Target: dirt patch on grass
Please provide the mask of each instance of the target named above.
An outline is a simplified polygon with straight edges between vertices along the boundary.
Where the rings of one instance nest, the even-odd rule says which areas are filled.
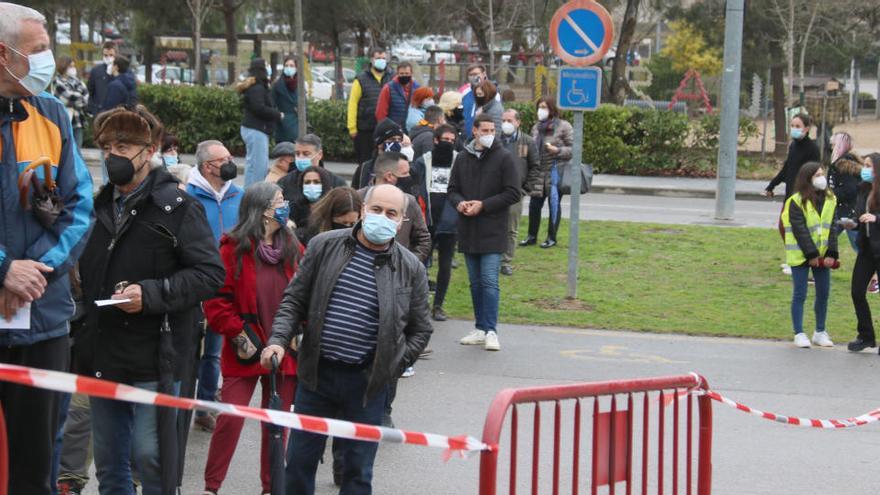
[[[593,306],[579,299],[570,299],[562,297],[564,298],[541,298],[528,301],[531,303],[545,310],[562,311],[578,311],[591,312],[595,309]]]
[[[681,234],[684,232],[681,230],[675,229],[653,228],[643,230],[643,233],[652,234],[663,234],[674,235]]]

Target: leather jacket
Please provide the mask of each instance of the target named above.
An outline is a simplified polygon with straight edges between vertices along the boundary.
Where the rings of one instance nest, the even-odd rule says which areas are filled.
[[[415,255],[393,240],[388,250],[376,257],[374,268],[379,300],[379,327],[376,348],[372,362],[369,366],[369,377],[364,402],[373,397],[403,371],[405,367],[413,364],[427,345],[433,330],[430,322],[428,300],[428,281],[425,268]],[[358,224],[354,228],[329,231],[312,238],[293,282],[287,287],[275,317],[268,345],[279,345],[289,352],[289,344],[297,335],[302,334],[302,340],[297,352],[299,382],[314,391],[317,385],[321,338],[327,306],[332,292],[340,275],[354,254],[357,241],[356,235],[362,225]]]

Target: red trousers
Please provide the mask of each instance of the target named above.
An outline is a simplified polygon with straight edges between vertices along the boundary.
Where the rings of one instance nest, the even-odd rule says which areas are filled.
[[[216,426],[211,439],[205,471],[205,490],[218,492],[226,475],[244,424],[244,419],[225,415],[218,415]],[[254,392],[258,379],[262,381],[261,388],[262,395],[261,408],[267,408],[270,392],[268,375],[247,377],[223,377],[221,392],[222,401],[226,403],[245,406],[249,404]],[[260,477],[263,491],[267,492],[271,490],[269,433],[264,423],[261,427]],[[296,384],[296,376],[279,376],[276,383],[284,411],[289,411],[295,394]],[[286,444],[287,432],[285,428],[284,439]]]

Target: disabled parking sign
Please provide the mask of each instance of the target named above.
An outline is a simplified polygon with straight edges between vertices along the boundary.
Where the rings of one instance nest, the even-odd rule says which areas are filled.
[[[561,109],[581,111],[589,111],[597,109],[600,103],[602,80],[602,69],[597,67],[587,67],[583,68],[561,68],[559,73],[557,106]]]
[[[589,66],[601,60],[610,48],[614,34],[613,24],[610,15],[606,9],[599,4],[591,0],[573,0],[560,7],[555,13],[550,24],[550,37],[551,45],[556,55],[568,64],[579,67]]]

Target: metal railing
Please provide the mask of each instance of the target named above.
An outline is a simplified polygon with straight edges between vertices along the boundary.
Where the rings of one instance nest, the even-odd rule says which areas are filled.
[[[580,460],[585,455],[590,459],[589,490],[594,495],[603,487],[603,493],[614,494],[619,483],[625,483],[625,494],[650,492],[677,494],[682,486],[687,494],[708,495],[711,491],[712,410],[711,401],[707,396],[696,397],[699,420],[698,430],[694,432],[694,389],[706,390],[708,386],[704,377],[694,374],[676,376],[503,390],[497,394],[491,405],[484,426],[482,442],[500,447],[481,453],[479,495],[494,495],[498,492],[499,460],[503,451],[508,453],[507,479],[508,493],[515,494],[518,489],[518,473],[523,463],[518,457],[519,451],[529,447],[520,444],[520,405],[532,404],[530,480],[522,485],[532,494],[545,493],[559,494],[564,483],[570,483],[572,494],[578,494],[582,488]],[[542,402],[553,402],[552,437],[552,457],[549,463],[541,455]],[[571,434],[571,442],[563,446],[563,401],[573,401],[571,427],[565,427],[565,434]],[[582,417],[585,411],[593,416],[591,442],[584,441],[589,432],[582,430]],[[501,445],[503,426],[510,410],[510,436],[507,445]],[[564,468],[562,461],[563,450],[571,454],[570,470]],[[542,482],[542,467],[549,467],[549,480]],[[583,445],[591,445],[591,452],[582,454]],[[583,399],[592,400],[592,406],[582,407]],[[679,420],[683,413],[686,424],[682,429]],[[696,485],[694,486],[694,466],[696,464]],[[696,453],[694,447],[694,433],[697,437]],[[634,481],[634,470],[640,475]]]

